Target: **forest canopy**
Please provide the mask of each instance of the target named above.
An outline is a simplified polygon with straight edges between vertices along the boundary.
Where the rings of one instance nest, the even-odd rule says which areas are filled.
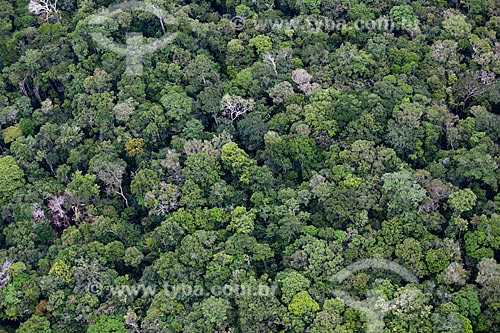
[[[0,333],[188,332],[223,333],[500,332],[500,3],[496,0],[180,0],[132,2],[109,0],[0,0]]]

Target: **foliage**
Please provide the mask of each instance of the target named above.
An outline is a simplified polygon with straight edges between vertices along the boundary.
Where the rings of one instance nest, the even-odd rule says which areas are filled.
[[[20,169],[14,158],[11,156],[4,156],[0,158],[0,202],[4,202],[7,200],[11,199],[12,195],[20,188],[24,185],[24,173],[22,169]]]
[[[371,317],[353,305],[376,305],[386,332],[499,332],[500,322],[500,170],[500,1],[491,0],[423,0],[405,1],[311,0],[273,1],[269,0],[153,1],[155,13],[166,12],[169,18],[127,8],[109,12],[111,18],[91,22],[108,7],[124,5],[122,1],[0,0],[0,332],[170,332],[283,333],[364,332]],[[419,280],[412,282],[387,267],[366,267],[345,276],[343,268],[369,258],[385,259],[405,268]],[[124,50],[136,34],[155,50],[137,57],[96,41],[100,33]],[[131,58],[142,64],[142,75],[130,75]],[[345,291],[354,304],[333,296],[332,290]],[[158,48],[160,38],[173,34],[173,39]],[[341,284],[332,279],[340,273],[345,279]]]

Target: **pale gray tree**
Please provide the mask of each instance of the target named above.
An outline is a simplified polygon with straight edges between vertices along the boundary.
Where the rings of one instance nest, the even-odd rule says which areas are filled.
[[[45,15],[45,21],[47,21],[51,18],[55,18],[58,22],[60,19],[57,7],[57,0],[30,0],[28,6],[28,10],[36,15],[41,15],[41,14]]]
[[[0,289],[4,287],[10,281],[11,277],[8,271],[13,262],[14,261],[8,260],[10,259],[5,259],[4,263],[0,266]]]
[[[252,99],[246,99],[242,97],[225,94],[222,99],[221,106],[223,111],[226,116],[233,122],[243,115],[253,110],[253,108],[255,105],[255,101]]]

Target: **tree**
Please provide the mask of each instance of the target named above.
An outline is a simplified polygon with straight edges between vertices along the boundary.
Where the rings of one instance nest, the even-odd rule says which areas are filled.
[[[161,98],[161,102],[164,108],[169,119],[177,121],[187,118],[192,111],[192,99],[189,97],[187,95],[181,87],[176,86],[168,90],[168,92]]]
[[[464,247],[468,256],[475,259],[479,260],[483,258],[492,258],[494,255],[493,249],[489,248],[489,238],[484,230],[477,230],[473,232],[467,232],[464,237]]]
[[[11,266],[13,262],[8,259],[5,259],[5,260],[0,268],[0,289],[2,288],[10,281],[11,277],[8,271],[9,267]]]
[[[140,138],[141,139],[135,139],[133,138],[126,141],[125,146],[125,151],[126,149],[128,155],[132,157],[137,156],[135,155],[141,156],[144,152],[143,148],[144,146],[144,139]]]
[[[94,157],[90,162],[91,170],[98,176],[96,177],[106,185],[106,191],[109,195],[113,194],[117,194],[121,196],[124,201],[126,206],[129,207],[129,204],[122,185],[123,177],[126,167],[126,162],[118,158],[113,160],[109,159],[103,156],[101,157]]]
[[[273,103],[278,104],[284,104],[287,100],[289,97],[294,95],[294,91],[292,86],[288,81],[284,81],[277,84],[270,89],[269,92],[270,97],[273,99]]]
[[[469,37],[472,29],[472,25],[466,21],[467,17],[462,14],[455,14],[450,11],[444,12],[445,19],[443,22],[443,27],[448,34],[453,38],[457,40],[462,39]]]
[[[156,171],[149,169],[143,169],[138,171],[131,182],[130,188],[132,194],[136,197],[137,201],[140,205],[145,205],[145,198],[146,194],[156,188],[160,182],[160,179]]]
[[[371,54],[362,49],[360,50],[356,45],[349,42],[345,42],[336,50],[334,55],[335,59],[335,68],[336,72],[335,77],[336,81],[344,80],[343,85],[355,87],[363,83],[358,81],[361,79],[367,78],[373,75],[373,73],[376,63]]]
[[[443,282],[450,285],[455,284],[461,286],[465,285],[468,277],[468,272],[467,272],[462,264],[455,262],[453,262],[443,271],[442,276]]]
[[[45,317],[43,316],[33,315],[27,321],[23,322],[20,326],[16,331],[16,333],[48,333],[52,332],[49,320]]]
[[[421,118],[425,111],[425,109],[418,103],[402,103],[399,107],[394,109],[394,120],[389,120],[389,129],[387,135],[387,137],[392,146],[400,156],[407,156],[413,159],[415,159],[423,154],[422,145],[422,137]]]
[[[278,273],[276,277],[276,281],[281,290],[282,294],[281,298],[284,303],[289,304],[294,296],[301,291],[306,290],[310,287],[311,283],[309,279],[308,279],[298,272],[293,270],[285,271]]]
[[[397,213],[414,210],[423,201],[426,196],[426,190],[414,181],[414,176],[409,171],[404,170],[396,172],[384,174],[382,178],[383,182],[383,189],[388,201],[388,208],[391,213]]]
[[[231,304],[227,299],[215,297],[211,296],[211,297],[204,299],[201,305],[204,317],[216,328],[220,328],[227,325],[228,316],[231,308]]]
[[[463,58],[458,51],[458,42],[451,40],[439,40],[434,43],[431,48],[431,52],[429,53],[429,57],[433,60],[447,67],[458,66]]]
[[[0,40],[4,46],[0,48],[0,68],[2,68],[4,63],[9,62],[15,54],[15,50],[8,46],[12,45],[13,40],[8,32],[12,31],[13,25],[11,18],[14,14],[13,5],[6,1],[2,1],[0,4],[0,12],[3,14],[0,14],[0,36],[1,34]]]
[[[8,127],[2,131],[2,134],[4,142],[8,144],[14,141],[23,134],[19,124],[16,124],[16,125]]]
[[[227,228],[229,231],[233,231],[239,233],[248,234],[252,232],[254,228],[254,224],[255,214],[252,212],[247,212],[246,207],[237,206],[231,213],[231,219],[230,223]]]
[[[205,54],[200,54],[193,58],[189,63],[184,72],[184,78],[188,84],[188,91],[199,92],[205,87],[217,84],[220,80],[220,76],[217,70],[217,65],[211,58]]]
[[[102,332],[117,333],[126,333],[127,331],[123,319],[116,316],[100,315],[96,323],[91,324],[88,328],[86,332],[89,333],[98,333]]]
[[[67,186],[66,190],[73,195],[73,196],[79,204],[87,204],[99,195],[99,188],[97,184],[95,184],[96,179],[96,175],[89,174],[83,175],[81,171],[76,171],[71,178],[71,182]]]
[[[450,194],[449,199],[448,199],[452,209],[459,214],[463,213],[462,212],[471,210],[475,206],[477,197],[472,190],[468,189],[464,189],[466,190],[461,190]]]
[[[16,263],[11,264],[8,270],[11,277],[11,281],[0,290],[0,308],[2,311],[0,314],[0,319],[17,320],[28,314],[32,314],[34,307],[36,304],[40,295],[40,289],[35,281],[33,276],[30,276],[28,269],[25,263],[21,261],[14,262]]]
[[[496,190],[498,186],[498,182],[495,173],[498,168],[497,164],[493,158],[488,152],[488,146],[484,143],[482,143],[469,150],[464,148],[458,150],[453,158],[455,168],[450,171],[452,171],[451,176],[455,177],[462,181],[469,182],[473,180],[481,181],[490,186],[494,190]]]
[[[292,72],[292,79],[298,86],[300,90],[309,95],[315,95],[313,94],[321,88],[320,84],[310,82],[313,78],[306,70],[302,69],[297,69]]]
[[[310,295],[307,291],[302,291],[293,296],[288,307],[289,311],[294,315],[299,317],[303,317],[307,320],[313,318],[314,315],[320,308],[318,304]]]
[[[250,293],[243,293],[234,299],[239,313],[237,324],[243,331],[251,333],[263,333],[271,331],[279,331],[280,326],[284,324],[283,319],[286,310],[276,297],[274,293],[270,293],[267,297],[256,297]],[[259,285],[270,286],[265,282],[250,275],[244,274],[240,274],[232,278],[231,283],[242,285],[246,285],[252,288],[259,288]]]
[[[500,265],[493,259],[482,259],[477,266],[478,270],[476,281],[480,286],[481,288],[479,292],[480,298],[486,307],[486,312],[492,311],[496,313],[500,299]],[[492,322],[492,327],[500,323],[499,317],[493,315],[488,316]]]
[[[457,99],[461,101],[461,105],[465,108],[467,102],[475,98],[482,96],[495,89],[498,85],[498,81],[495,74],[489,71],[483,70],[469,70],[462,74],[461,73],[460,79],[454,84],[453,89],[457,96]]]
[[[222,152],[221,159],[223,166],[227,169],[231,171],[234,176],[239,176],[239,181],[247,185],[250,181],[251,173],[253,168],[256,164],[254,160],[251,159],[245,151],[238,147],[237,143],[231,142],[226,144],[222,148]]]
[[[136,267],[138,267],[144,258],[144,255],[134,246],[135,247],[130,247],[126,249],[125,248],[124,257],[124,263],[129,266]]]
[[[212,152],[200,151],[200,152],[190,155],[186,160],[182,171],[186,181],[191,181],[195,184],[198,184],[204,190],[208,189],[220,180],[221,173],[221,165],[220,167],[218,152]]]
[[[246,99],[239,96],[234,96],[226,94],[223,97],[221,101],[221,108],[225,116],[232,122],[236,121],[239,117],[253,110],[255,103],[253,99]]]
[[[485,108],[481,106],[473,106],[470,111],[476,118],[476,128],[487,133],[492,139],[494,141],[500,140],[500,128],[494,125],[500,120],[500,116],[490,112]]]
[[[0,158],[0,202],[4,202],[9,200],[16,191],[23,186],[25,182],[24,177],[24,173],[19,167],[15,159],[11,156],[4,156]]]
[[[332,137],[337,133],[339,127],[334,115],[334,109],[331,103],[325,100],[321,100],[319,96],[318,99],[309,104],[304,107],[305,117],[305,123],[308,124],[313,131],[320,131],[325,133]]]
[[[158,215],[165,215],[178,207],[178,198],[180,194],[179,186],[173,184],[169,184],[164,182],[160,182],[156,187],[149,191],[145,193],[144,198],[144,206],[150,210],[150,213]]]
[[[265,35],[259,35],[255,37],[254,37],[249,40],[249,45],[255,47],[257,51],[259,54],[263,53],[272,49],[273,45],[270,37]]]
[[[238,65],[247,63],[251,61],[253,57],[253,51],[249,48],[244,48],[242,40],[238,39],[231,39],[227,44],[227,51],[228,55],[227,64],[236,66]]]
[[[57,0],[52,1],[50,0],[30,0],[28,7],[28,10],[36,15],[45,14],[45,21],[49,21],[50,18],[55,18],[58,22],[60,19],[57,7]]]
[[[473,318],[478,316],[481,312],[481,306],[477,292],[471,285],[466,288],[452,294],[453,303],[457,304],[459,309],[460,313],[469,318]]]
[[[444,248],[438,248],[436,249],[429,249],[426,254],[425,258],[428,268],[431,273],[436,273],[441,271],[450,265],[450,262],[447,254]]]
[[[394,22],[397,28],[406,28],[413,27],[418,20],[418,19],[414,12],[413,8],[409,5],[403,5],[399,6],[395,6],[391,8],[389,15],[390,19]]]
[[[407,267],[412,267],[412,271],[416,274],[421,277],[425,275],[427,270],[424,259],[423,249],[421,243],[417,240],[413,238],[407,238],[400,244],[396,245],[395,253],[397,257],[401,258],[405,263]]]
[[[284,48],[286,49],[281,49],[276,52],[266,51],[263,56],[263,62],[268,65],[272,68],[275,75],[279,75],[278,72],[278,67],[280,62],[286,62],[288,59],[290,55],[290,49],[288,48]]]

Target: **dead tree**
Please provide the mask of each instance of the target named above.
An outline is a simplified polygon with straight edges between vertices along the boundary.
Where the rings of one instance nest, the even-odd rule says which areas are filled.
[[[36,15],[44,14],[45,16],[45,21],[47,21],[52,17],[59,21],[60,18],[58,13],[57,4],[57,0],[52,1],[48,0],[30,0],[29,4],[28,5],[28,10]]]
[[[0,289],[2,288],[10,281],[11,277],[8,271],[13,262],[14,261],[8,260],[10,259],[5,259],[4,263],[0,266]]]
[[[302,69],[297,69],[292,72],[292,80],[298,85],[299,89],[307,95],[312,95],[321,88],[319,84],[317,83],[312,83],[310,82],[313,78],[306,70]]]
[[[477,71],[468,72],[457,84],[454,89],[462,101],[464,109],[466,104],[471,98],[482,95],[486,93],[491,89],[495,87],[498,82],[493,72],[482,70]]]
[[[234,96],[226,94],[222,99],[221,104],[224,114],[233,122],[243,115],[253,110],[255,103],[253,99],[245,99],[239,96]]]

